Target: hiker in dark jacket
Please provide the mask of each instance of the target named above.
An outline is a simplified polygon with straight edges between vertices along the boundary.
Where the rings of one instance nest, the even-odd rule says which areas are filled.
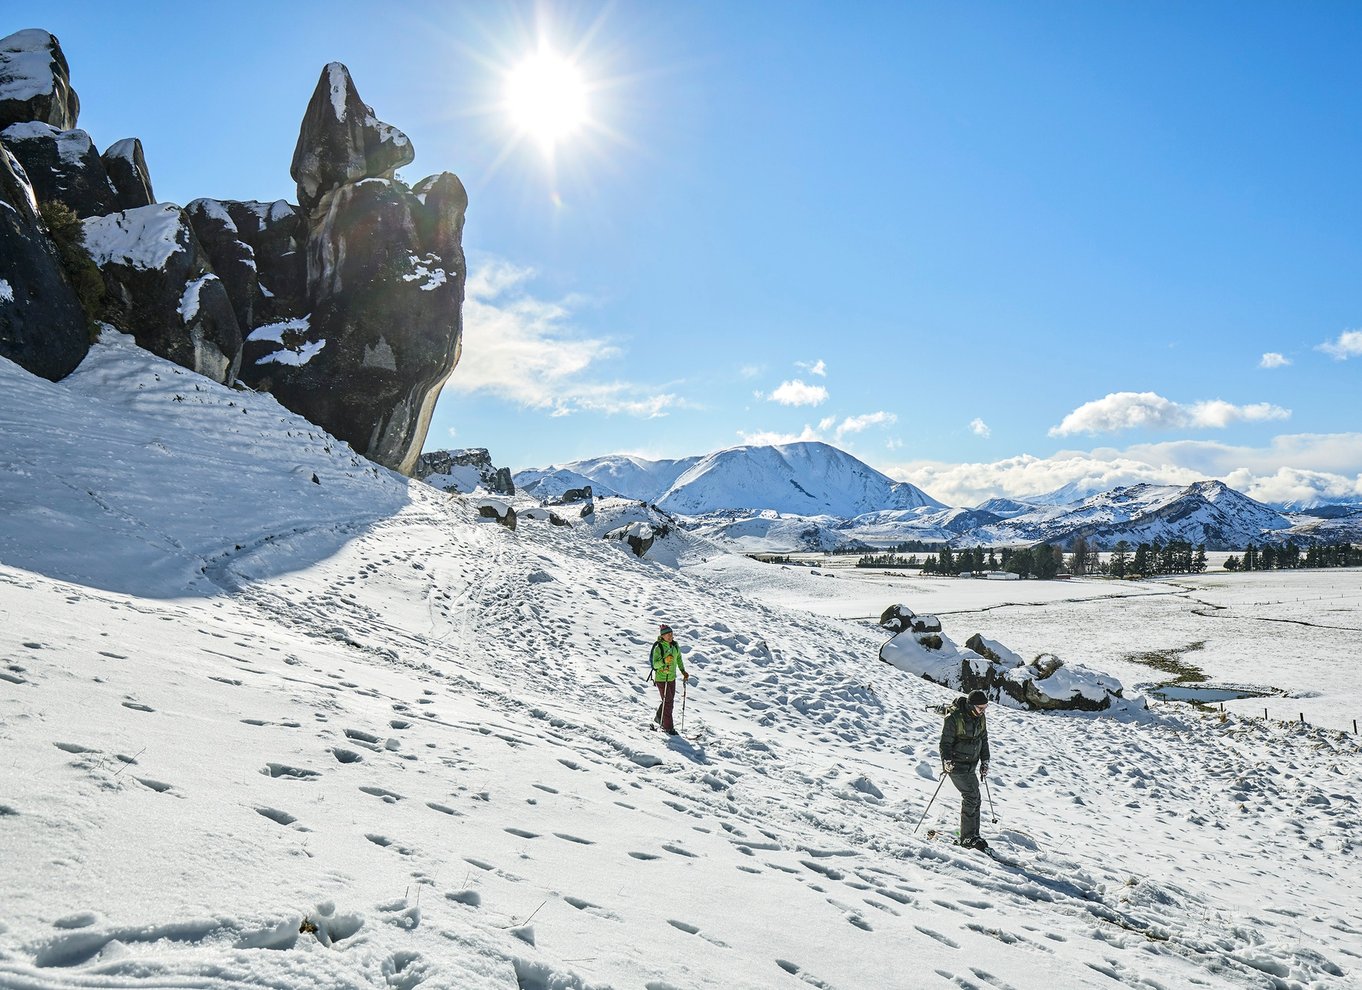
[[[962,796],[959,843],[966,848],[988,849],[987,843],[979,836],[981,800],[979,781],[985,778],[988,772],[990,753],[985,710],[989,700],[983,691],[975,690],[966,697],[957,698],[946,714],[941,737],[940,752],[944,770]]]
[[[651,651],[651,659],[654,681],[660,693],[660,701],[654,722],[670,735],[678,735],[673,723],[673,707],[676,689],[676,679],[678,672],[684,681],[688,681],[689,675],[685,668],[680,649],[674,642],[674,635],[670,626],[664,624],[660,628],[659,636]]]

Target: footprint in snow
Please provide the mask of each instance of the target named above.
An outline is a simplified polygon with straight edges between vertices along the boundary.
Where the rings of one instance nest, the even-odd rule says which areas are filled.
[[[700,930],[697,926],[677,920],[672,919],[668,919],[668,924],[679,930],[692,935],[698,934]]]
[[[595,844],[593,840],[583,838],[566,833],[558,832],[554,832],[555,836],[566,841],[583,845],[591,845]]]
[[[152,790],[158,793],[164,793],[172,790],[172,785],[149,778],[139,777],[134,777],[138,782]]]
[[[956,949],[960,948],[959,944],[948,937],[931,929],[918,925],[914,925],[914,928],[921,933],[951,948]]]
[[[539,838],[539,834],[513,827],[506,827],[504,831],[515,836],[527,839]]]
[[[129,709],[150,713],[155,712],[155,709],[146,705],[136,702],[127,701],[122,702],[122,706]]]
[[[643,861],[648,861],[660,859],[659,855],[643,852],[636,852],[632,851],[627,854],[632,858]]]
[[[273,778],[286,778],[300,780],[312,780],[322,776],[319,772],[290,766],[285,764],[270,762],[260,772]]]
[[[395,803],[403,799],[403,795],[398,794],[376,786],[366,785],[358,788],[361,792],[381,798],[386,803]]]
[[[266,818],[282,826],[289,826],[296,822],[297,818],[288,813],[281,810],[270,807],[256,807],[256,812]]]

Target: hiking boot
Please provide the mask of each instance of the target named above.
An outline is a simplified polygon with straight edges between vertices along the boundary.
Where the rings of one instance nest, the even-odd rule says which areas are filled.
[[[964,848],[973,849],[977,849],[981,851],[987,851],[989,847],[986,841],[979,836],[975,836],[970,838],[961,840],[960,845]]]

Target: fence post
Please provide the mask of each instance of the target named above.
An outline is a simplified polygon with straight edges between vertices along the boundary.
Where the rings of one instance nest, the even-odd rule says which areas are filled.
[[[1305,723],[1303,713],[1299,714],[1300,723],[1304,725]]]

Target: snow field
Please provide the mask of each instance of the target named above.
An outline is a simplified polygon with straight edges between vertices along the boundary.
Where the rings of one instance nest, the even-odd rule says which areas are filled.
[[[938,704],[951,695],[875,660],[884,631],[791,608],[704,543],[678,532],[654,548],[667,567],[596,534],[631,521],[626,506],[601,505],[597,520],[568,529],[526,520],[515,533],[475,517],[470,503],[372,468],[263,397],[186,380],[119,339],[107,340],[74,378],[54,386],[0,365],[0,433],[0,748],[6,768],[0,811],[0,987],[456,987],[539,988],[1000,987],[1333,987],[1359,985],[1358,746],[1333,734],[1202,716],[1174,706],[1124,720],[990,710],[994,765],[983,829],[1006,863],[925,836],[952,830],[959,800],[946,785],[913,835],[937,783]],[[662,621],[676,628],[690,671],[684,740],[647,731],[657,693],[646,682],[648,647]],[[980,630],[1020,650],[1019,636]]]

